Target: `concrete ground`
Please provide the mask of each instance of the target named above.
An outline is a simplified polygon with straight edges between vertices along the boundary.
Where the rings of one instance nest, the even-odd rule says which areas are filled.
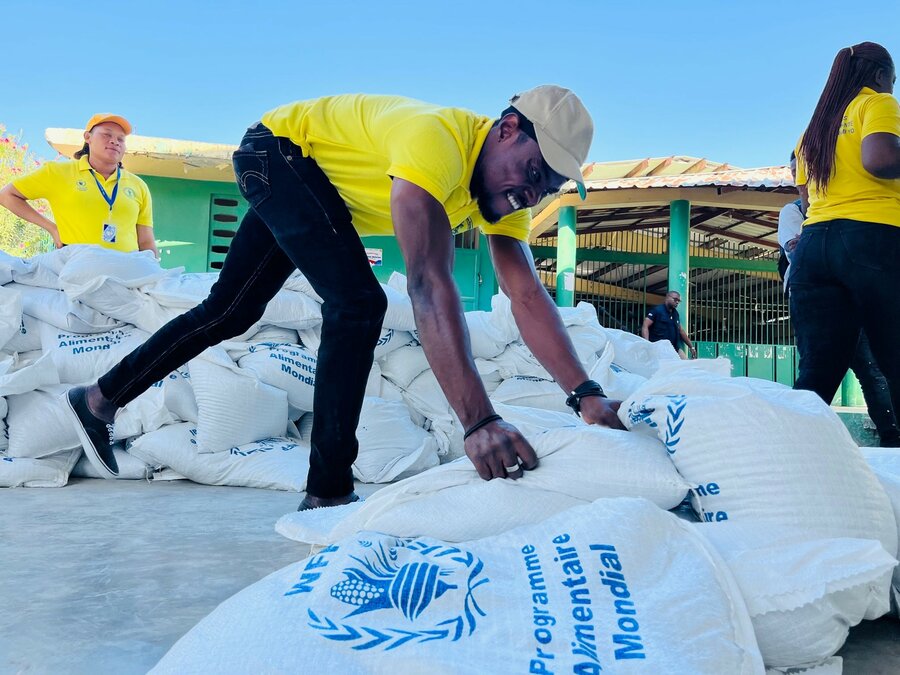
[[[271,572],[306,556],[308,547],[276,535],[273,526],[278,517],[296,508],[301,496],[296,493],[202,486],[184,481],[168,482],[113,481],[74,479],[65,489],[0,489],[0,673],[88,673],[92,675],[146,673],[179,638],[222,601]],[[900,672],[900,622],[884,619],[854,627],[842,652],[845,674],[894,675]],[[371,493],[372,486],[360,486],[363,494]]]

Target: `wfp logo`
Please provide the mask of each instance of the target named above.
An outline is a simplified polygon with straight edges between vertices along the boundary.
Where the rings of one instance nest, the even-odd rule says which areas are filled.
[[[356,563],[343,569],[344,579],[330,587],[330,607],[351,610],[337,621],[309,610],[310,626],[326,638],[351,645],[354,650],[382,649],[391,650],[407,643],[422,643],[437,640],[455,641],[474,632],[479,617],[486,616],[474,597],[474,590],[490,580],[483,576],[483,562],[472,554],[455,547],[432,545],[414,539],[405,546],[385,548],[381,543],[375,549],[369,541],[359,541],[366,554],[349,558]]]

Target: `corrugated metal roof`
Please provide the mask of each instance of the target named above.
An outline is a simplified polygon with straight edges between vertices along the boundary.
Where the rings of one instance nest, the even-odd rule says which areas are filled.
[[[700,173],[689,173],[674,175],[643,176],[628,178],[613,178],[586,180],[585,187],[587,191],[638,188],[669,188],[713,186],[758,189],[788,187],[795,186],[788,166],[775,166],[750,169],[737,169]],[[574,184],[571,189],[566,191],[574,191]]]

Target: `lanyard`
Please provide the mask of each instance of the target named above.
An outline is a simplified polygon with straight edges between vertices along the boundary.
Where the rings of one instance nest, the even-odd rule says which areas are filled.
[[[117,174],[116,183],[112,191],[112,196],[109,195],[104,188],[93,169],[89,170],[94,179],[100,192],[107,203],[111,212],[117,196],[121,171],[121,167],[117,167]]]

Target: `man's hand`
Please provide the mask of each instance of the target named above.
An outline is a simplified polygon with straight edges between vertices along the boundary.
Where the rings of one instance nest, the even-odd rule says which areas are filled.
[[[517,479],[523,476],[523,470],[531,470],[537,467],[538,460],[534,449],[516,428],[503,420],[497,420],[474,432],[465,442],[465,451],[482,479],[505,478]]]
[[[692,344],[689,349],[691,354],[692,358],[697,359],[698,357],[698,352],[696,346]]]
[[[580,404],[580,410],[582,419],[589,424],[596,424],[616,429],[624,430],[625,428],[619,419],[617,413],[621,405],[622,401],[618,400],[611,400],[607,398],[598,396],[586,396],[581,399]]]
[[[800,235],[798,234],[787,242],[786,242],[785,246],[785,250],[792,253],[795,249],[799,241]]]

